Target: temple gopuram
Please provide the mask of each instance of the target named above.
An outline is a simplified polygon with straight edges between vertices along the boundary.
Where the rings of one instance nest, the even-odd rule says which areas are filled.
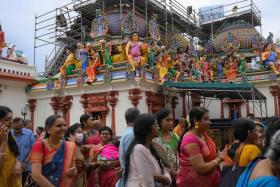
[[[215,138],[216,143],[221,146],[232,139],[230,121],[237,117],[245,116],[252,112],[261,120],[273,115],[279,115],[279,79],[280,47],[274,42],[272,32],[266,39],[262,35],[261,12],[251,0],[202,8],[198,11],[194,10],[191,6],[185,7],[175,0],[144,0],[140,1],[130,0],[75,0],[70,3],[44,14],[35,17],[35,42],[34,51],[41,47],[48,47],[51,51],[45,62],[45,72],[32,87],[28,97],[36,102],[33,124],[40,124],[50,113],[58,113],[63,115],[68,126],[77,122],[81,113],[91,113],[99,117],[103,125],[110,126],[117,135],[121,134],[126,126],[124,115],[126,109],[133,106],[138,108],[142,112],[154,113],[165,107],[173,111],[173,115],[176,119],[187,116],[189,110],[194,106],[203,106],[209,109],[212,120],[212,134]]]

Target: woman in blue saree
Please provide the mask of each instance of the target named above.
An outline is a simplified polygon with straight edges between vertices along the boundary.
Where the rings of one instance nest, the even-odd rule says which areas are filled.
[[[266,157],[268,158],[258,158],[251,162],[244,172],[240,177],[237,184],[237,187],[279,187],[280,185],[280,130],[278,130],[273,137],[269,148]]]
[[[48,117],[45,124],[46,134],[46,138],[41,141],[37,141],[33,146],[30,159],[32,164],[32,177],[36,183],[40,186],[45,187],[72,187],[73,180],[77,173],[76,163],[75,162],[76,146],[74,143],[62,140],[66,131],[65,121],[61,116],[57,115],[53,115]]]

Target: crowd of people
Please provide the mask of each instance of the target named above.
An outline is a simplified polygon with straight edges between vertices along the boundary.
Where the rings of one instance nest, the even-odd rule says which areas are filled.
[[[214,142],[208,133],[211,123],[208,110],[201,107],[195,107],[191,110],[186,118],[179,119],[174,129],[174,118],[168,109],[162,109],[155,114],[141,113],[135,108],[129,108],[124,115],[128,126],[121,137],[114,136],[110,127],[103,126],[98,118],[90,114],[83,114],[80,118],[80,123],[76,123],[67,128],[63,117],[59,115],[50,115],[45,122],[45,127],[37,127],[35,137],[31,130],[26,128],[24,120],[19,117],[13,118],[13,113],[11,109],[5,106],[0,106],[0,187],[40,186],[45,187],[158,187],[170,186],[175,187],[229,187],[233,186],[244,187],[248,186],[253,187],[280,186],[280,117],[271,118],[269,124],[265,126],[251,115],[246,118],[239,118],[232,121],[234,141],[222,150],[218,150]]]

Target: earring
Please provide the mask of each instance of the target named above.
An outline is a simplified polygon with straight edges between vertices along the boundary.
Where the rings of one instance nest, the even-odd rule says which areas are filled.
[[[195,122],[195,129],[198,129],[199,127],[199,122]]]

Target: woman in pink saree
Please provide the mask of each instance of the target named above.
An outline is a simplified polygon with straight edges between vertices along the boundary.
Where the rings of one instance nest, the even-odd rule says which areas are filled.
[[[99,145],[95,146],[91,149],[90,154],[89,161],[92,168],[89,175],[87,179],[87,187],[98,187],[96,186],[105,187],[115,187],[115,185],[119,178],[116,173],[116,168],[118,168],[120,164],[119,163],[119,150],[117,146],[111,142],[113,134],[111,129],[108,127],[102,127],[99,131],[101,143]]]
[[[177,187],[218,187],[221,179],[219,165],[223,160],[224,154],[219,152],[218,156],[216,158],[216,149],[215,144],[207,134],[206,131],[210,124],[209,113],[207,109],[199,107],[195,107],[190,111],[189,116],[189,123],[190,130],[182,134],[181,141],[179,144],[179,172],[176,179]]]

